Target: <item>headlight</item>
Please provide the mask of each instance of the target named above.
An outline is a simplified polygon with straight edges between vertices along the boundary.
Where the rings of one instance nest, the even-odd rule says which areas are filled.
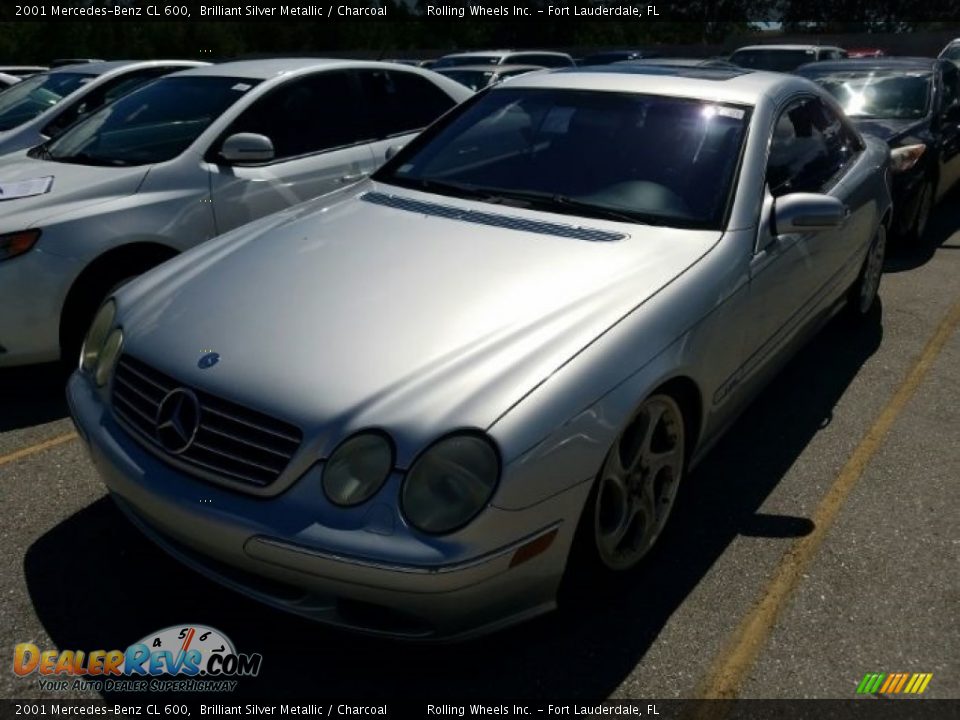
[[[0,235],[0,262],[23,254],[27,252],[35,245],[41,234],[40,229],[34,229],[19,232]]]
[[[95,381],[98,386],[103,386],[108,379],[119,357],[123,341],[122,330],[118,328],[112,331],[105,342],[98,361],[95,373]]]
[[[490,442],[477,435],[460,434],[443,439],[428,449],[412,466],[405,479],[401,493],[401,509],[408,521],[421,531],[433,534],[449,533],[464,526],[484,508],[492,496],[499,476],[499,455]]]
[[[890,154],[891,160],[890,168],[894,174],[904,172],[914,167],[926,150],[926,144],[915,144],[892,149]]]
[[[392,444],[384,437],[373,433],[365,433],[351,438],[342,443],[334,452],[324,466],[322,482],[325,494],[332,503],[342,506],[352,506],[362,503],[370,498],[380,489],[390,472],[394,464]]]
[[[114,322],[116,313],[116,303],[111,299],[103,304],[95,316],[83,344],[80,361],[80,368],[87,373],[93,373],[96,367],[103,348]]]

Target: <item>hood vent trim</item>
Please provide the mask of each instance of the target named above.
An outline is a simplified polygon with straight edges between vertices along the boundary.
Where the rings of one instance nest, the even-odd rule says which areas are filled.
[[[621,233],[519,217],[466,209],[449,205],[420,201],[404,197],[377,192],[368,192],[361,196],[362,200],[373,204],[414,213],[518,231],[550,235],[593,242],[612,242],[626,239],[628,235]]]

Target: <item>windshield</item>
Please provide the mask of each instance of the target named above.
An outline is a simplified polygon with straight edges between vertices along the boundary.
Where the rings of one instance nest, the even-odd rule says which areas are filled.
[[[960,43],[956,43],[958,44],[953,44],[944,49],[940,57],[946,59],[955,61],[960,59]]]
[[[448,68],[469,65],[494,65],[498,64],[501,58],[497,55],[463,55],[461,56],[450,56],[441,58],[435,62],[431,69]]]
[[[807,76],[819,83],[833,95],[849,117],[893,119],[915,119],[924,117],[928,113],[932,75],[928,72],[875,71],[837,72],[819,74],[811,73]]]
[[[172,159],[189,147],[209,125],[259,81],[242,78],[202,76],[164,77],[125,96],[76,124],[58,138],[31,151],[32,155],[52,160],[82,164],[119,166],[153,164]]]
[[[494,77],[494,71],[450,69],[445,69],[440,73],[450,78],[475,91],[486,88]]]
[[[739,67],[780,72],[791,72],[801,65],[816,60],[816,53],[812,50],[743,50],[735,52],[729,60]]]
[[[382,182],[454,196],[566,214],[677,227],[720,229],[725,215],[748,121],[747,108],[657,96],[577,90],[510,88],[502,86],[466,104],[412,142],[374,176]]]
[[[9,130],[33,119],[58,103],[65,97],[96,76],[88,73],[78,73],[59,72],[33,75],[0,94],[0,130]]]

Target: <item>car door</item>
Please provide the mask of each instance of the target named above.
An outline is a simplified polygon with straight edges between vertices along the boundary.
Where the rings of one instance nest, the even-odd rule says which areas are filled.
[[[456,105],[456,101],[439,87],[424,76],[417,73],[402,70],[362,69],[357,71],[361,92],[369,115],[376,126],[376,140],[371,147],[377,168],[384,162],[388,148],[405,144],[436,119]]]
[[[214,214],[218,232],[222,233],[263,216],[335,190],[362,179],[374,170],[374,158],[369,145],[376,135],[362,104],[355,77],[350,70],[328,70],[297,77],[266,93],[243,112],[216,141],[206,155]],[[228,163],[218,154],[223,141],[235,133],[253,133],[266,136],[273,143],[275,156],[268,162]]]
[[[960,179],[960,67],[951,62],[937,63],[940,68],[940,101],[936,120],[940,141],[940,179],[937,190],[938,199],[947,193]]]
[[[867,196],[864,189],[844,180],[844,175],[863,150],[859,137],[837,117],[836,113],[817,97],[802,97],[789,102],[782,110],[773,128],[766,171],[764,207],[760,218],[754,255],[751,263],[750,320],[747,336],[747,362],[743,370],[744,377],[754,375],[773,360],[838,291],[836,285],[840,271],[853,254],[866,217]],[[797,192],[831,194],[850,207],[852,203],[862,205],[854,217],[833,230],[805,233],[776,234],[772,214],[776,199]]]

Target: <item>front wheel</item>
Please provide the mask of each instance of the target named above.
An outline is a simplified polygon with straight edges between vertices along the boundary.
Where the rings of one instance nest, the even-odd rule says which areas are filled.
[[[913,220],[910,227],[904,234],[904,238],[911,242],[919,242],[924,236],[933,207],[935,194],[935,188],[932,182],[927,180],[922,185],[918,195],[917,205]]]
[[[868,250],[866,257],[857,280],[851,288],[848,298],[848,306],[852,315],[856,317],[863,317],[869,314],[876,301],[884,265],[886,250],[886,227],[881,223],[877,230]]]
[[[590,539],[593,555],[603,569],[615,572],[625,571],[634,567],[646,556],[660,535],[670,515],[684,470],[685,456],[684,420],[678,403],[669,395],[654,394],[643,402],[612,446],[601,469],[583,518],[590,523],[591,532],[582,540]]]

